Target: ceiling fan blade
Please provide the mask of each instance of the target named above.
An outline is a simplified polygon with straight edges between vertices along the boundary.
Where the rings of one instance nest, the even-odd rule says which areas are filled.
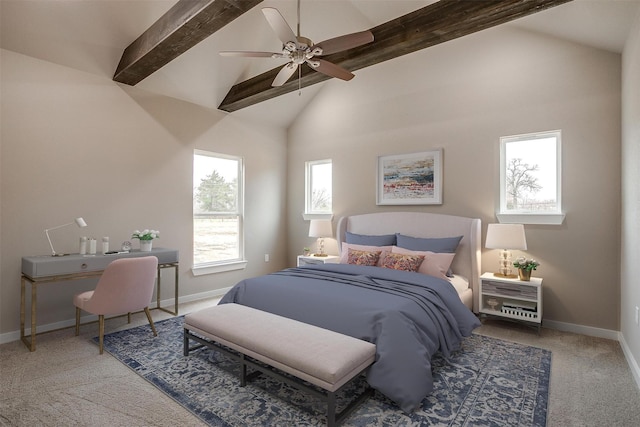
[[[262,11],[267,21],[283,44],[287,44],[287,42],[292,42],[296,43],[297,41],[296,35],[283,17],[277,9],[273,8],[263,8]]]
[[[355,75],[349,71],[339,66],[328,61],[317,58],[314,58],[307,63],[315,70],[324,74],[344,80],[348,81],[352,79]]]
[[[287,81],[295,72],[298,68],[298,63],[290,62],[283,67],[277,75],[273,81],[271,86],[275,87],[280,86],[287,82]]]
[[[322,48],[322,55],[327,55],[349,49],[363,45],[372,42],[374,38],[373,34],[369,31],[362,31],[326,40],[313,46]]]
[[[221,51],[218,53],[222,56],[243,57],[261,57],[280,58],[284,56],[280,53],[267,52],[245,51]]]

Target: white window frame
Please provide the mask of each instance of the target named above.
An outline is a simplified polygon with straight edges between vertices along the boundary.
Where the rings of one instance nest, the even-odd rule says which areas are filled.
[[[312,179],[313,175],[312,171],[315,166],[319,166],[329,164],[332,166],[332,159],[324,159],[322,160],[305,161],[305,209],[303,215],[304,220],[317,219],[326,219],[331,220],[333,216],[332,211],[332,205],[328,211],[318,211],[312,209],[312,199],[314,184]]]
[[[236,258],[219,261],[202,263],[196,264],[194,259],[192,270],[194,276],[217,273],[228,271],[244,269],[247,263],[244,257],[244,161],[242,157],[223,154],[204,150],[194,149],[194,161],[196,156],[206,156],[224,159],[234,160],[238,162],[238,185],[237,204],[235,212],[227,212],[210,215],[219,216],[237,215],[238,219],[238,228],[239,232],[238,241],[238,257]],[[195,254],[195,239],[193,239],[194,251]],[[193,215],[194,221],[196,215],[194,211]],[[194,193],[191,197],[195,197]]]
[[[546,224],[559,225],[564,221],[565,215],[562,211],[562,199],[561,189],[562,187],[561,130],[548,131],[518,135],[506,136],[500,138],[500,180],[499,209],[496,215],[500,223],[537,224]],[[556,209],[552,211],[537,211],[515,210],[507,209],[506,180],[506,170],[507,166],[506,155],[507,144],[511,142],[530,141],[545,138],[556,138],[556,190],[557,202]]]

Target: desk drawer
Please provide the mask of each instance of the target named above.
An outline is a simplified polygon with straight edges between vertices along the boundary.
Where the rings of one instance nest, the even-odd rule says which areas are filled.
[[[178,250],[158,248],[148,252],[133,251],[127,254],[122,254],[86,256],[76,254],[60,257],[45,256],[25,257],[22,258],[22,273],[32,278],[40,278],[44,277],[88,272],[101,271],[105,269],[110,262],[120,258],[129,258],[147,256],[156,256],[160,264],[178,262]]]

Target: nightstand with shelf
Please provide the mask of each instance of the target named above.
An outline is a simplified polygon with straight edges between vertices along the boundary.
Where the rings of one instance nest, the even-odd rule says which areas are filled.
[[[532,278],[528,281],[499,277],[491,273],[484,273],[480,278],[479,292],[480,292],[479,309],[480,315],[489,315],[536,324],[539,332],[542,321],[542,278]]]
[[[334,255],[329,255],[322,257],[311,255],[297,255],[297,265],[298,267],[306,265],[312,265],[334,263],[339,263],[339,257]]]

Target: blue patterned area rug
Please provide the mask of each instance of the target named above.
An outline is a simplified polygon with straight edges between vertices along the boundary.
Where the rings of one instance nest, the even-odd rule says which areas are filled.
[[[434,392],[423,400],[421,407],[411,414],[405,414],[392,402],[377,392],[360,406],[344,422],[343,426],[431,426],[546,426],[551,355],[550,351],[474,334],[463,341],[463,347],[449,362],[438,356],[433,360]],[[106,335],[104,343],[106,350],[122,362],[194,414],[209,426],[324,426],[326,408],[322,402],[268,377],[260,376],[243,388],[239,386],[237,363],[207,348],[191,352],[189,358],[182,355],[183,316],[156,322],[158,337],[154,338],[148,325]],[[365,387],[364,379],[357,379],[338,401],[338,409],[349,402],[349,397]]]

